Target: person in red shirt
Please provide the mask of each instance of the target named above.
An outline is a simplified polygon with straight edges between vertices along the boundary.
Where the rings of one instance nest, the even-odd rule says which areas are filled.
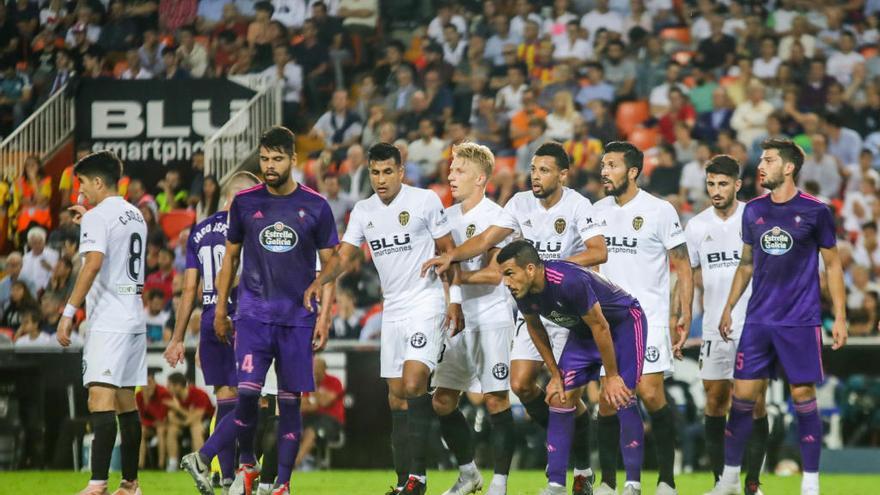
[[[147,385],[136,392],[136,404],[141,417],[142,435],[139,457],[139,465],[141,469],[145,468],[146,456],[150,439],[156,436],[158,444],[158,459],[159,467],[164,466],[166,455],[167,417],[168,409],[164,402],[172,398],[171,394],[166,388],[158,384],[155,379],[158,369],[152,368],[148,370]]]
[[[162,291],[164,299],[164,303],[166,307],[171,300],[173,292],[173,281],[176,273],[173,266],[175,258],[174,251],[167,247],[160,247],[157,259],[158,263],[158,269],[146,277],[143,289],[145,304],[147,303],[146,296],[152,289],[158,289]]]
[[[305,458],[311,454],[319,438],[324,441],[332,441],[339,437],[345,422],[344,397],[345,393],[342,383],[338,378],[326,373],[326,361],[319,357],[315,357],[313,363],[316,391],[311,393],[303,394],[301,408],[303,419],[303,432],[299,450],[295,463],[297,469],[301,465]]]
[[[662,116],[659,122],[659,128],[661,135],[666,142],[670,144],[674,144],[676,140],[674,128],[677,122],[682,122],[686,124],[692,129],[696,121],[696,113],[694,108],[681,89],[677,87],[673,87],[669,91],[670,106],[668,112]]]
[[[194,385],[188,383],[183,374],[179,373],[174,373],[168,376],[168,389],[172,397],[164,402],[168,409],[167,431],[168,471],[176,471],[178,466],[180,445],[180,434],[187,428],[190,433],[193,452],[198,451],[202,446],[205,440],[206,424],[213,417],[214,407],[208,394]]]

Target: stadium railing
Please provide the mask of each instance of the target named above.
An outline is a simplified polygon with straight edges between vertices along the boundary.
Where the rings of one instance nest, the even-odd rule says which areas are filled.
[[[24,163],[28,156],[34,155],[44,159],[61,146],[72,134],[75,122],[73,99],[67,96],[67,83],[50,97],[4,139],[0,143],[0,161],[3,177],[10,178],[19,176]]]
[[[271,83],[258,76],[234,76],[229,79],[258,92],[247,105],[234,114],[222,127],[205,141],[205,174],[213,174],[222,184],[250,158],[257,149],[261,133],[269,127],[280,124],[282,120],[282,98],[281,85]]]

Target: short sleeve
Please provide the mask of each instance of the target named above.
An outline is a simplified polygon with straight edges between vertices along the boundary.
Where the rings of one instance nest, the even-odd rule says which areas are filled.
[[[741,237],[744,244],[752,245],[754,244],[754,240],[749,226],[751,214],[751,204],[746,204],[743,213],[742,217],[741,232]]]
[[[200,262],[198,258],[198,253],[197,246],[195,242],[195,235],[196,231],[194,230],[188,238],[186,246],[186,260],[185,269],[199,269],[201,266]]]
[[[535,315],[539,314],[538,309],[539,307],[537,299],[533,296],[530,295],[522,299],[515,299],[517,308],[522,315]]]
[[[694,268],[700,266],[700,257],[699,248],[700,242],[698,228],[695,221],[692,219],[685,228],[685,235],[691,266]]]
[[[519,223],[517,219],[516,204],[516,198],[512,198],[508,202],[495,218],[492,221],[492,225],[512,230],[515,232],[519,231]]]
[[[241,219],[240,198],[235,198],[230,207],[228,215],[228,219],[227,240],[234,244],[242,244],[244,237],[244,225]]]
[[[835,223],[829,207],[823,204],[818,213],[816,228],[816,237],[817,242],[821,248],[833,248],[836,244]]]
[[[317,249],[325,249],[334,247],[339,243],[336,225],[330,206],[326,201],[321,200],[321,212],[316,226],[314,243]]]
[[[581,239],[585,242],[594,237],[599,236],[604,236],[606,230],[607,224],[599,210],[586,200],[580,201],[576,211],[576,227]]]
[[[450,233],[450,225],[444,207],[436,194],[432,193],[427,195],[426,201],[424,205],[424,214],[426,223],[433,239],[438,239]]]
[[[685,239],[684,232],[681,226],[681,222],[673,206],[669,203],[664,201],[660,209],[658,232],[660,240],[667,250],[674,248],[684,243]]]
[[[350,216],[342,241],[359,248],[365,241],[365,237],[362,222],[362,210],[359,204],[356,204]]]
[[[107,226],[103,218],[93,209],[84,215],[81,222],[80,244],[79,254],[84,254],[88,252],[96,252],[107,253]]]
[[[589,275],[585,272],[581,271],[579,272],[574,272],[565,277],[561,293],[565,294],[569,306],[580,316],[586,315],[598,300],[588,279]]]

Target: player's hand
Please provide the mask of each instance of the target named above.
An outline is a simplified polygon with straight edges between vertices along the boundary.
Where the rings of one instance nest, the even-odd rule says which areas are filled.
[[[566,400],[565,392],[563,382],[561,376],[557,373],[556,375],[552,376],[546,387],[546,395],[545,402],[549,405],[553,403],[554,396],[558,395],[560,403],[565,404]]]
[[[841,318],[836,318],[832,327],[832,334],[834,342],[832,346],[833,351],[842,348],[846,344],[848,337],[848,332],[846,320]]]
[[[692,317],[689,311],[680,315],[673,330],[675,337],[672,348],[674,357],[679,360],[683,360],[683,354],[682,349],[688,338],[691,321]]]
[[[169,343],[163,355],[169,365],[173,368],[178,364],[184,362],[185,347],[182,341],[176,341],[172,339]]]
[[[225,344],[229,344],[228,336],[232,334],[232,330],[231,319],[225,314],[217,312],[214,319],[214,328],[215,334],[220,342]]]
[[[722,338],[725,342],[729,342],[730,340],[729,336],[731,332],[732,324],[732,318],[731,311],[729,307],[725,305],[725,308],[722,314],[719,324],[719,331]]]
[[[309,312],[317,312],[317,305],[313,305],[312,301],[320,302],[323,286],[317,278],[306,290],[303,297],[303,305]]]
[[[77,204],[71,206],[67,209],[73,213],[73,222],[78,225],[81,223],[82,217],[87,210],[86,210],[85,206]]]
[[[313,351],[317,352],[323,350],[327,343],[329,335],[330,318],[318,318],[314,329],[312,341]]]
[[[56,333],[56,338],[59,343],[62,347],[67,347],[71,344],[71,340],[70,336],[72,331],[73,323],[72,318],[62,316],[58,323]]]
[[[448,305],[446,314],[443,325],[443,330],[449,330],[451,338],[459,333],[464,329],[465,323],[463,313],[460,304],[454,303]]]
[[[632,397],[632,391],[628,388],[620,375],[607,376],[603,379],[602,388],[602,393],[606,401],[618,409],[625,407]]]
[[[420,276],[424,278],[428,271],[433,268],[437,275],[442,275],[447,270],[448,270],[452,262],[452,256],[448,253],[443,253],[436,257],[429,260],[422,265]]]

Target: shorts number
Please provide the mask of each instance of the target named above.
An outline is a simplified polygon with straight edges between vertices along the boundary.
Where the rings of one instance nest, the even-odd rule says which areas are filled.
[[[138,281],[142,270],[143,248],[143,241],[139,233],[133,233],[130,238],[129,249],[128,276],[134,281]]]
[[[736,369],[741,371],[744,365],[744,353],[740,352],[738,352],[736,356]]]
[[[254,368],[253,363],[252,354],[248,354],[243,357],[241,367],[242,371],[249,373],[253,372]]]

